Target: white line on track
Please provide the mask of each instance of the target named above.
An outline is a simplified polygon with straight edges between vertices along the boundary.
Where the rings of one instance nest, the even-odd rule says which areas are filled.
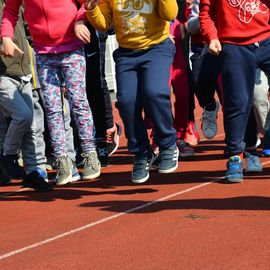
[[[29,188],[24,188],[10,192],[6,192],[8,193],[1,194],[0,198],[7,196],[12,195],[15,193],[17,193],[29,190]]]
[[[197,185],[187,189],[183,190],[177,192],[158,199],[141,205],[130,209],[126,211],[113,215],[107,217],[87,224],[83,226],[76,228],[46,239],[24,247],[19,249],[14,250],[10,252],[0,255],[0,260],[2,260],[27,251],[44,245],[57,240],[74,234],[88,229],[96,226],[110,221],[125,215],[151,206],[163,201],[165,201],[177,196],[202,188],[220,180],[224,178],[222,177],[223,178],[218,178],[214,180]]]
[[[76,228],[46,239],[35,243],[12,251],[4,254],[0,255],[0,261],[5,259],[19,254],[27,251],[44,245],[57,240],[74,234],[91,228],[118,218],[120,217],[151,206],[163,201],[165,201],[180,195],[202,188],[220,180],[224,179],[224,177],[220,177],[211,181],[200,184],[184,190],[179,191],[175,193],[171,194],[150,202],[141,205],[123,212],[113,215],[104,218],[87,224],[83,226]],[[270,163],[270,160],[261,164],[264,165]],[[13,193],[7,193],[0,196],[2,197]],[[23,191],[28,189],[23,189],[16,191],[19,192]],[[215,137],[223,136],[225,134],[220,134]]]

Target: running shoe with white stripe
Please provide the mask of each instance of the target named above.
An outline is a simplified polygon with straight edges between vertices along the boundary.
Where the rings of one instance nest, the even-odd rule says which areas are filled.
[[[178,168],[178,164],[179,150],[176,144],[174,144],[170,147],[165,149],[160,147],[159,156],[159,173],[170,173],[174,171]]]

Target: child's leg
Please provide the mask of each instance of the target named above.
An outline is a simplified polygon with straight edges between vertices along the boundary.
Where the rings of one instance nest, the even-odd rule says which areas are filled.
[[[72,162],[67,153],[66,138],[64,121],[63,116],[62,93],[62,75],[59,66],[62,62],[63,54],[43,54],[45,55],[38,54],[36,57],[36,61],[38,74],[41,87],[41,96],[45,111],[48,127],[50,134],[51,140],[51,144],[56,160],[57,173],[56,180],[56,185],[62,185],[66,184],[71,181],[72,177]]]
[[[175,96],[174,111],[175,111],[174,118],[174,126],[177,132],[177,136],[179,140],[184,139],[185,133],[187,126],[188,122],[189,104],[189,89],[187,71],[186,63],[183,54],[181,50],[180,44],[176,43],[176,52],[173,63],[171,69],[171,82],[173,90]]]
[[[46,164],[47,160],[45,154],[45,144],[43,135],[44,127],[44,117],[43,110],[41,106],[38,101],[39,97],[37,90],[32,91],[33,95],[33,101],[34,115],[33,122],[30,129],[26,133],[23,138],[22,148],[22,152],[25,169],[27,174],[28,174],[35,170],[39,167],[46,171]]]
[[[253,102],[255,115],[258,127],[258,131],[264,134],[265,132],[270,126],[267,120],[270,116],[269,114],[270,110],[270,105],[268,96],[269,90],[269,85],[268,78],[264,72],[257,68],[256,71],[256,78],[254,91],[254,95]]]
[[[30,127],[32,123],[33,119],[33,104],[31,109],[30,105],[32,102],[32,90],[30,82],[26,83],[25,82],[13,79],[3,76],[1,76],[0,84],[1,82],[0,92],[2,97],[1,100],[1,107],[10,118],[11,116],[11,120],[7,130],[6,136],[4,141],[3,150],[3,155],[17,155],[19,149],[21,145],[22,139],[25,133]]]
[[[74,52],[64,54],[62,60],[62,66],[61,68],[66,87],[66,96],[68,100],[70,105],[70,109],[74,117],[75,122],[78,130],[78,134],[81,141],[82,146],[82,150],[85,154],[95,150],[95,129],[92,115],[87,98],[85,90],[85,58],[83,48]]]
[[[81,143],[84,158],[85,158],[83,175],[83,179],[90,179],[98,177],[100,174],[100,163],[97,157],[95,139],[95,129],[92,115],[87,98],[85,90],[85,57],[83,48],[74,52],[64,53],[61,62],[61,69],[66,88],[66,96],[69,102],[71,111],[73,115],[76,125]]]
[[[33,102],[32,107],[34,104],[34,117],[33,122],[30,129],[26,133],[23,138],[22,147],[22,153],[24,165],[27,174],[24,179],[22,183],[24,187],[29,187],[41,191],[49,191],[53,189],[51,184],[48,182],[48,178],[46,170],[46,164],[47,160],[45,154],[45,143],[43,135],[44,127],[44,117],[43,110],[39,102],[39,98],[38,91],[34,89],[33,94]]]
[[[36,58],[37,70],[41,87],[41,96],[44,108],[49,131],[51,139],[51,146],[55,156],[58,157],[67,154],[66,142],[64,121],[63,116],[62,95],[61,86],[62,88],[62,83],[60,79],[61,76],[59,68],[59,62],[61,62],[61,55],[56,54],[42,55],[37,53]]]
[[[153,121],[155,129],[155,141],[159,147],[159,173],[170,173],[177,169],[179,152],[176,144],[177,136],[176,131],[173,126],[173,121],[170,96],[171,97],[170,89],[168,83],[170,75],[170,68],[175,50],[175,46],[169,38],[163,42],[154,46],[146,52],[138,59],[140,68],[140,84],[141,96],[143,103],[143,105]]]
[[[124,124],[126,137],[128,140],[128,148],[130,152],[136,155],[147,152],[149,149],[149,143],[147,131],[143,121],[142,112],[142,107],[141,94],[139,90],[138,73],[136,65],[136,54],[131,50],[118,49],[114,53],[114,59],[116,63],[116,71],[117,93],[117,108]]]
[[[255,81],[256,59],[254,52],[255,45],[240,46],[225,44],[224,43],[222,53],[222,73],[224,102],[223,107],[225,138],[226,147],[224,152],[230,156],[231,156],[227,163],[227,168],[225,178],[229,183],[243,182],[243,163],[242,159],[245,146],[244,139],[245,132],[252,105],[252,101]]]
[[[106,139],[106,131],[107,127],[106,116],[106,106],[109,106],[109,110],[111,117],[112,122],[108,128],[114,127],[113,126],[112,110],[110,96],[107,98],[108,89],[106,84],[102,85],[102,67],[101,58],[102,54],[99,40],[95,29],[90,28],[91,34],[91,43],[85,45],[86,71],[86,90],[87,96],[93,116],[96,132],[96,137],[98,141],[103,140],[105,143]]]
[[[63,98],[63,106],[64,116],[65,134],[66,138],[67,150],[68,155],[73,162],[75,163],[76,159],[76,154],[74,144],[73,128],[71,126],[71,113],[68,101],[67,100],[64,96]]]
[[[162,148],[168,148],[175,144],[177,138],[176,131],[173,127],[173,121],[171,108],[170,89],[168,85],[170,74],[170,67],[175,49],[174,44],[168,39],[161,43],[151,48],[141,57],[140,76],[140,87],[143,103],[153,122],[155,127],[155,142]]]
[[[226,152],[232,154],[243,153],[245,145],[243,141],[247,123],[252,105],[252,101],[255,79],[255,71],[256,65],[254,52],[247,46],[238,46],[225,44],[223,50],[223,68],[222,73],[224,96],[224,104],[223,108],[224,114],[224,125],[226,136],[225,140],[226,144]]]

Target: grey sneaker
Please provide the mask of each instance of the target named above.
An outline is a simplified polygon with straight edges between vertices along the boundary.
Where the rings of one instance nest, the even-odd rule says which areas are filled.
[[[84,158],[84,163],[83,174],[82,176],[83,180],[93,179],[98,177],[100,175],[101,167],[96,151],[92,151],[89,153],[82,153],[82,157]]]
[[[56,160],[54,164],[56,167],[57,172],[56,179],[55,178],[56,185],[64,185],[71,181],[72,177],[72,173],[73,165],[72,160],[66,155],[62,155],[64,156],[59,156]]]
[[[208,111],[204,108],[203,114],[201,118],[201,127],[203,134],[206,139],[210,139],[214,138],[217,132],[218,128],[217,123],[217,118],[220,105],[216,100],[216,109],[213,111]]]
[[[252,153],[247,152],[245,153],[246,159],[246,167],[245,171],[246,173],[255,172],[261,172],[263,171],[263,167],[262,166],[259,158],[257,154],[256,153],[252,154]]]

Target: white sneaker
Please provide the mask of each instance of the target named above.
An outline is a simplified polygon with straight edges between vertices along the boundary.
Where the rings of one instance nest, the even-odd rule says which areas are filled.
[[[206,139],[210,139],[214,138],[217,132],[218,127],[217,126],[217,116],[219,109],[220,106],[218,102],[216,100],[216,109],[213,111],[206,111],[208,110],[204,109],[201,119],[201,127],[203,134]]]

